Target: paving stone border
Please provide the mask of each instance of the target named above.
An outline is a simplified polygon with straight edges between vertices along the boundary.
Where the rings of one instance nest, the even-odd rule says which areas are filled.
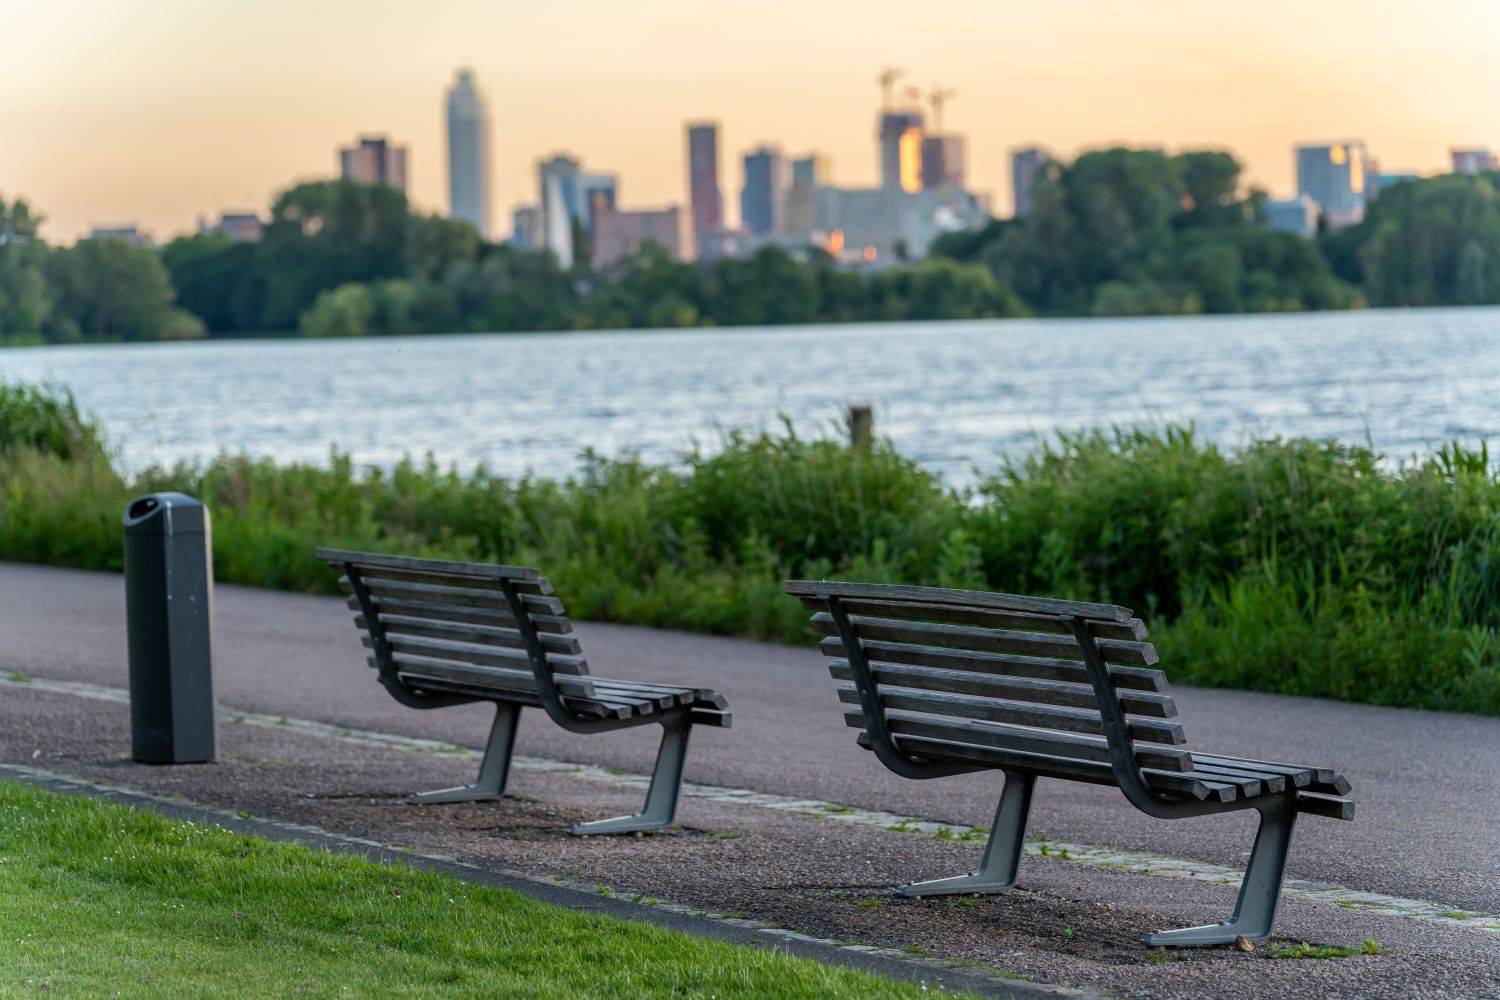
[[[31,766],[0,763],[0,778],[52,792],[84,796],[153,811],[173,819],[215,827],[263,839],[362,857],[376,862],[449,875],[469,883],[510,890],[533,899],[572,909],[656,925],[671,930],[801,957],[919,984],[924,988],[961,991],[1017,1000],[1069,998],[1092,1000],[1101,996],[1095,992],[1014,979],[980,967],[942,965],[895,949],[815,937],[759,921],[656,898],[621,894],[607,887],[472,865],[446,855],[419,852],[306,824],[292,823],[204,805],[184,798],[154,794]]]
[[[942,823],[887,812],[863,809],[821,800],[799,798],[730,787],[683,783],[682,794],[687,797],[787,813],[929,837],[982,843],[988,834],[984,828]],[[1284,883],[1284,896],[1388,916],[1401,917],[1500,935],[1500,915],[1456,909],[1435,902],[1398,897],[1311,880],[1289,879]],[[1238,887],[1244,870],[1209,863],[1028,836],[1024,847],[1026,853],[1156,876],[1190,879]],[[284,716],[275,716],[220,708],[221,719],[249,725],[290,730],[308,735],[478,761],[480,751],[444,741],[411,737]],[[525,770],[566,774],[595,784],[645,790],[650,777],[592,765],[531,756],[516,756],[512,766]],[[0,686],[11,685],[104,701],[128,703],[128,690],[103,685],[13,675],[0,678]]]

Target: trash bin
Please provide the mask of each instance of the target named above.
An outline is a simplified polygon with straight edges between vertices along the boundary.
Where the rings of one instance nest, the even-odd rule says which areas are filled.
[[[208,762],[217,755],[212,646],[212,575],[209,510],[199,501],[182,493],[157,493],[136,498],[126,508],[123,518],[133,759],[143,763],[171,764]]]

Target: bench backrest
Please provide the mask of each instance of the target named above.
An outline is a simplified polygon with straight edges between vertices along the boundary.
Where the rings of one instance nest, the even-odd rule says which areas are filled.
[[[371,654],[369,660],[391,687],[390,679],[420,695],[426,682],[449,694],[470,688],[479,694],[505,690],[536,693],[539,673],[562,695],[574,698],[594,698],[586,664],[561,601],[553,595],[548,581],[531,568],[446,561],[320,548],[315,553],[340,573],[340,581]],[[545,668],[539,672],[528,647],[528,633],[534,638]],[[517,622],[515,607],[519,607],[529,629]]]
[[[900,744],[900,737],[966,743],[1001,751],[1024,763],[1032,755],[1108,763],[1111,758],[1106,728],[1076,629],[1083,629],[1108,671],[1109,695],[1116,699],[1130,742],[1129,751],[1139,768],[1185,772],[1193,767],[1189,755],[1177,747],[1185,741],[1163,671],[1151,667],[1158,660],[1143,623],[1129,610],[1117,606],[973,591],[819,581],[789,581],[785,590],[816,612],[810,619],[830,663],[849,726],[863,729],[862,742],[878,741],[882,723]],[[883,719],[870,719],[871,704],[860,689],[861,660]]]

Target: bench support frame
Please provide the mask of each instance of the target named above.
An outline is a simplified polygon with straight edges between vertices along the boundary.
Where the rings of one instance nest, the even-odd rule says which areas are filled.
[[[1005,782],[980,869],[969,875],[951,877],[909,884],[897,890],[898,894],[909,897],[998,892],[1011,888],[1016,882],[1035,779],[1033,775],[1014,772],[1005,772]]]
[[[432,804],[489,801],[501,798],[505,792],[515,741],[521,707],[513,703],[496,702],[496,713],[477,779],[473,784],[418,793],[407,800],[410,804]]]
[[[1143,939],[1145,944],[1155,946],[1209,946],[1233,943],[1240,935],[1253,942],[1267,939],[1271,933],[1280,898],[1287,856],[1297,812],[1294,800],[1284,796],[1277,796],[1258,806],[1260,821],[1251,856],[1231,919],[1223,923],[1149,933]]]
[[[643,809],[635,814],[573,825],[570,833],[580,836],[629,833],[662,829],[672,825],[680,792],[691,723],[686,712],[676,712],[662,720],[663,733],[656,763]]]

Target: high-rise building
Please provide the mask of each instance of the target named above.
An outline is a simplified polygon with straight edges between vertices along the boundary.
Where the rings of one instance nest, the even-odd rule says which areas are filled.
[[[1484,172],[1500,170],[1500,160],[1487,148],[1455,148],[1450,151],[1453,173],[1473,175]]]
[[[512,226],[511,245],[520,250],[533,251],[541,249],[544,243],[544,230],[541,207],[537,205],[524,205],[514,209],[512,213]]]
[[[785,161],[779,149],[772,146],[763,146],[743,156],[744,184],[741,193],[741,221],[745,229],[753,236],[771,236],[781,232],[787,182]]]
[[[789,237],[810,238],[814,228],[815,196],[817,189],[828,182],[827,159],[821,154],[814,153],[791,161],[790,184],[786,192],[783,219],[783,231]]]
[[[585,219],[586,207],[581,190],[579,162],[574,158],[561,153],[538,163],[539,201],[541,212],[541,246],[552,251],[564,267],[571,266],[573,249],[573,223]]]
[[[1013,217],[1024,218],[1032,212],[1032,188],[1043,169],[1051,159],[1050,153],[1042,147],[1033,145],[1019,148],[1012,151],[1011,158],[1011,167],[1013,198]]]
[[[615,174],[597,173],[579,173],[578,178],[578,187],[584,210],[580,220],[586,232],[593,233],[599,212],[603,210],[614,211],[618,203],[618,178]]]
[[[346,179],[372,184],[384,184],[405,192],[407,184],[408,153],[406,147],[394,145],[385,136],[360,136],[354,146],[340,148],[338,152],[341,176]]]
[[[489,228],[489,135],[487,110],[470,69],[461,69],[447,94],[446,117],[448,152],[448,185],[450,216],[473,225],[482,236],[487,236]]]
[[[918,191],[922,186],[922,150],[924,135],[924,122],[922,112],[915,110],[887,110],[880,113],[878,139],[881,174],[881,186],[887,190]]]
[[[921,185],[923,190],[933,190],[945,188],[962,189],[965,183],[965,141],[960,135],[928,135],[922,140],[920,161],[921,165]]]
[[[718,123],[714,122],[695,122],[687,125],[689,192],[692,230],[695,243],[700,255],[710,242],[712,235],[724,229],[723,200],[719,185]]]
[[[1364,144],[1358,140],[1317,145],[1299,145],[1295,150],[1298,193],[1307,195],[1316,203],[1331,228],[1357,223],[1363,216],[1366,198],[1369,157]]]

